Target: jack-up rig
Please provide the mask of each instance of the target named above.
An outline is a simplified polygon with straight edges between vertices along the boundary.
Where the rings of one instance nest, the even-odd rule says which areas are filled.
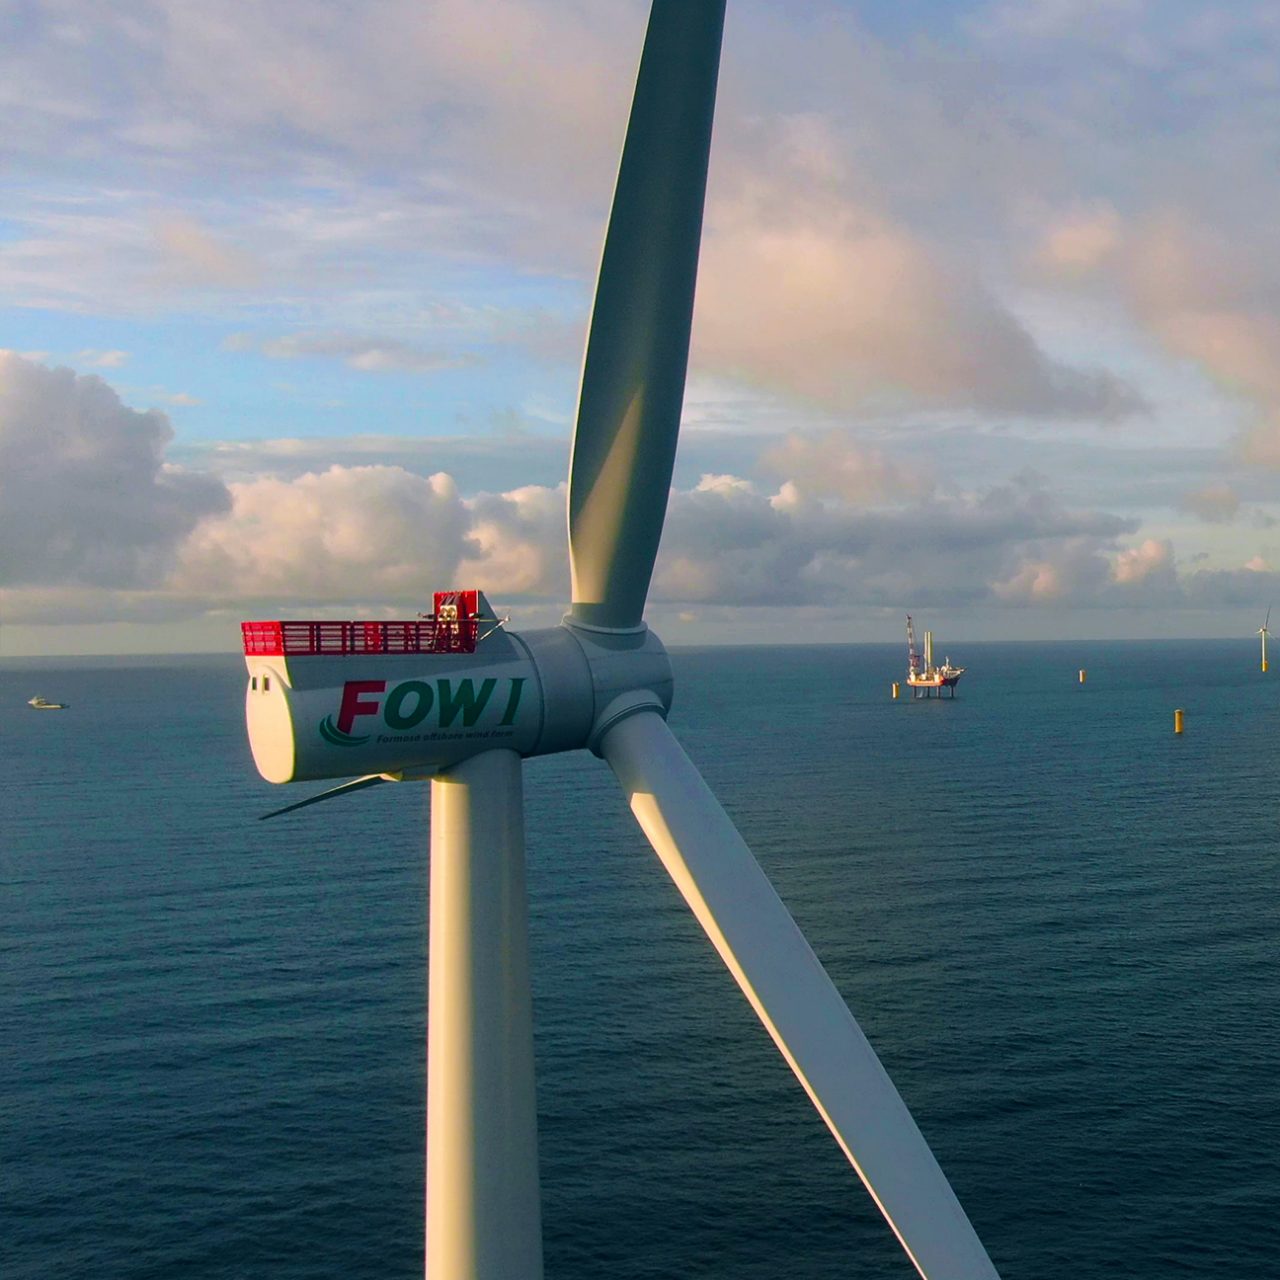
[[[940,667],[933,664],[933,639],[931,631],[926,631],[923,656],[918,650],[911,615],[905,616],[909,656],[907,684],[913,689],[913,696],[917,698],[941,697],[943,688],[951,690],[950,696],[954,698],[956,684],[966,668],[953,666],[947,656]]]

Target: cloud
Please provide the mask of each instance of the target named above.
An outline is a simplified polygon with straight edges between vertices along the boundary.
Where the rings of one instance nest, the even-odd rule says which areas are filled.
[[[1056,601],[1067,593],[1062,567],[1049,560],[1028,560],[1019,565],[1015,572],[1007,578],[992,585],[992,590],[1002,601],[1042,603]]]
[[[707,474],[693,488],[673,491],[652,590],[654,603],[785,606],[831,603],[899,606],[903,601],[1038,603],[1059,599],[1092,600],[1136,588],[1163,567],[1159,554],[1146,544],[1128,553],[1116,543],[1134,524],[1104,513],[1068,509],[1031,478],[970,495],[936,495],[886,508],[806,495],[790,480],[771,493],[740,476]],[[290,480],[264,478],[231,485],[233,509],[203,522],[185,543],[169,586],[183,598],[201,595],[228,608],[236,601],[304,602],[327,607],[416,607],[441,583],[482,584],[494,599],[564,600],[567,589],[563,487],[528,486],[464,498],[448,475],[418,476],[397,467],[334,467]]]
[[[1217,523],[1229,523],[1234,520],[1239,512],[1241,504],[1237,493],[1227,483],[1218,482],[1184,493],[1179,504],[1181,508],[1194,514],[1206,522]]]
[[[108,13],[84,0],[65,0],[53,9],[33,11],[11,27],[0,50],[0,100],[9,121],[0,150],[29,164],[50,156],[72,157],[82,174],[124,165],[150,179],[134,186],[188,188],[193,175],[259,183],[265,174],[321,187],[339,171],[360,171],[382,182],[389,170],[404,175],[404,186],[439,184],[453,201],[482,187],[486,206],[528,211],[553,192],[593,190],[594,175],[610,173],[627,107],[615,89],[632,75],[645,15],[625,0],[603,0],[588,6],[492,0],[481,9],[463,0],[381,0],[364,14],[292,0],[257,7],[178,0],[140,0],[127,16]],[[202,271],[241,267],[174,225],[162,233],[179,256]],[[471,221],[483,237],[495,233],[493,213]]]
[[[1184,508],[1226,523],[1232,499],[1204,481],[1223,475],[1252,517],[1272,494],[1218,460],[1150,450],[1179,432],[1205,451],[1247,414],[1246,458],[1280,467],[1280,237],[1256,211],[1275,205],[1275,173],[1256,161],[1271,145],[1276,29],[1261,11],[1104,4],[998,3],[923,30],[913,15],[882,24],[875,6],[743,7],[729,24],[698,305],[694,371],[717,390],[706,411],[712,427],[740,428],[749,413],[786,437],[757,462],[758,446],[712,447],[713,430],[685,433],[680,458],[666,589],[691,599],[950,592],[987,600],[1098,600],[1156,588],[1164,571],[1131,558],[1147,530],[1109,512]],[[512,445],[494,433],[488,400],[526,375],[529,348],[555,328],[537,321],[512,338],[485,305],[581,326],[646,6],[632,1],[381,1],[364,17],[290,0],[264,7],[144,0],[129,14],[62,0],[29,11],[0,52],[0,94],[10,126],[0,144],[14,181],[0,253],[7,299],[94,314],[163,307],[166,325],[196,316],[202,333],[253,329],[245,349],[325,375],[323,431],[355,431],[388,383],[343,372],[431,372],[483,357],[483,406],[452,430],[491,431],[480,443],[310,444],[290,457],[228,453],[222,478],[247,486],[278,480],[282,517],[307,484],[341,505],[374,502],[383,490],[433,521],[460,504],[461,542],[440,533],[441,563],[483,569],[522,593],[551,592],[563,553],[554,488],[563,474],[564,440]],[[1139,404],[1131,379],[1150,389],[1161,416],[1131,426],[1128,443],[1079,464],[1072,422],[1117,421]],[[1012,416],[1038,419],[1036,464],[1070,500],[994,482],[1018,465]],[[390,474],[318,480],[333,463],[452,475],[456,499],[433,498]],[[1129,312],[1122,338],[1071,321],[1100,298]],[[190,592],[238,590],[210,554],[187,562]],[[1015,278],[1016,231],[1039,219],[1035,277]],[[266,490],[245,490],[236,525],[217,515],[228,556]],[[234,430],[304,431],[301,394],[286,426],[242,416]],[[1166,375],[1196,385],[1196,404],[1159,395]],[[369,534],[393,563],[397,520]],[[266,378],[261,362],[222,360],[234,376]],[[889,442],[905,407],[928,424]],[[91,325],[56,348],[108,341]],[[157,562],[196,545],[175,533]],[[140,336],[129,366],[146,369],[148,337]],[[499,346],[519,344],[523,368],[504,363]],[[1243,521],[1198,536],[1244,538]],[[337,556],[342,591],[360,576]],[[191,441],[161,456],[194,459]],[[441,317],[439,297],[466,299]]]
[[[167,586],[182,595],[200,595],[222,605],[253,601],[333,607],[422,607],[435,588],[482,583],[488,592],[509,597],[560,593],[567,584],[563,491],[529,486],[503,494],[462,498],[452,477],[443,472],[421,477],[396,466],[335,466],[288,480],[269,477],[230,484],[231,510],[204,521],[185,542]]]
[[[256,350],[271,359],[288,360],[307,358],[337,359],[354,370],[377,373],[396,372],[427,373],[477,363],[477,356],[424,348],[391,338],[333,332],[301,332],[274,338],[255,338],[246,334],[236,334],[223,341],[224,349],[235,351]]]
[[[566,600],[569,587],[566,535],[566,484],[553,488],[529,484],[498,495],[481,495],[466,503],[469,515],[468,550],[458,567],[455,579],[460,582],[493,583],[492,591],[506,597],[549,597],[554,600]]]
[[[532,272],[556,294],[565,270],[589,276],[594,264],[644,16],[625,0],[571,7],[499,0],[480,11],[460,1],[379,0],[367,18],[289,0],[251,12],[233,4],[142,0],[126,19],[79,0],[66,0],[53,11],[31,10],[0,42],[0,104],[7,113],[0,154],[13,175],[0,245],[0,296],[22,305],[103,312],[210,309],[242,325],[246,308],[314,326],[390,330],[402,341],[421,298],[451,290],[472,298],[502,289],[491,268]],[[558,315],[526,325],[523,340],[575,362],[580,352],[581,317],[575,313],[571,342]]]
[[[420,473],[441,470],[452,474],[463,493],[502,492],[533,483],[554,488],[565,479],[569,465],[570,445],[568,426],[528,411],[514,410],[480,417],[468,424],[472,434],[370,434],[210,441],[186,438],[175,443],[173,455],[193,468],[238,481],[267,473],[286,479],[337,464],[347,466],[381,463]],[[756,469],[762,445],[774,435],[715,427],[704,429],[689,421],[689,397],[676,462],[676,487],[692,487],[702,473],[752,474]]]
[[[1166,539],[1147,538],[1136,546],[1115,548],[1114,539],[1101,539],[1095,536],[1068,536],[1046,546],[1042,543],[1020,562],[1013,573],[992,585],[994,594],[1004,603],[1030,605],[1058,603],[1092,607],[1149,604],[1178,605],[1182,600],[1172,543]]]
[[[229,200],[209,200],[186,190],[168,198],[148,189],[96,189],[87,183],[68,196],[49,184],[28,186],[11,198],[5,237],[0,238],[0,301],[19,306],[103,315],[161,308],[188,314],[207,308],[233,308],[252,298],[259,300],[272,275],[278,285],[288,269],[290,250],[263,210],[247,200],[248,210]],[[87,351],[84,359],[110,358],[105,367],[118,367],[122,360],[114,352]],[[166,206],[185,199],[189,211],[175,214]],[[276,259],[269,274],[262,258]],[[125,353],[136,360],[140,351]]]
[[[1160,207],[1122,220],[1112,207],[1082,212],[1076,209],[1047,222],[1036,258],[1040,268],[1062,279],[1116,294],[1133,316],[1170,355],[1198,366],[1221,390],[1248,409],[1251,418],[1236,444],[1244,461],[1280,468],[1280,266],[1280,237],[1269,224],[1229,229],[1212,226],[1186,209]]]
[[[413,473],[448,472],[464,493],[499,492],[529,484],[558,485],[566,475],[570,446],[564,437],[533,434],[514,418],[471,436],[412,436],[368,435],[190,443],[174,451],[194,466],[230,481],[252,479],[268,475],[287,480],[334,465],[344,466],[395,465]]]
[[[846,431],[832,430],[808,436],[791,433],[778,445],[766,450],[761,457],[761,466],[774,474],[783,476],[799,490],[816,497],[834,497],[853,504],[867,504],[905,498],[921,498],[934,488],[933,468],[928,459],[900,466],[881,450],[862,446],[850,439]]]
[[[567,596],[563,486],[526,485],[465,496],[450,475],[385,465],[335,465],[294,475],[251,475],[226,485],[163,461],[171,431],[162,414],[130,411],[100,379],[42,368],[10,355],[3,360],[2,434],[4,544],[8,553],[5,606],[10,619],[179,618],[206,611],[374,613],[420,609],[441,585],[481,584],[496,601],[521,601],[534,612]],[[781,479],[775,490],[730,473],[707,473],[692,487],[673,490],[651,597],[657,606],[778,607],[840,606],[1113,604],[1180,598],[1172,545],[1154,537],[1126,546],[1137,522],[1064,504],[1033,475],[971,492],[944,491],[897,471],[883,456],[831,434],[789,440],[771,454],[770,466]]]
[[[5,553],[6,609],[13,620],[56,615],[59,592],[67,588],[65,617],[179,618],[206,609],[418,609],[441,584],[479,583],[496,598],[562,602],[567,591],[563,484],[463,495],[451,475],[384,465],[334,465],[293,475],[249,475],[228,484],[165,462],[172,431],[163,413],[129,410],[100,378],[44,368],[10,354],[0,362],[0,527]],[[788,440],[770,457],[774,472],[785,477],[772,492],[731,473],[706,473],[694,487],[674,490],[652,592],[655,601],[682,604],[900,603],[903,599],[972,600],[1014,598],[997,584],[1015,579],[1023,563],[1069,554],[1104,565],[1130,523],[1104,513],[1068,510],[1031,477],[978,493],[946,495],[834,434]],[[1119,576],[1134,583],[1148,574],[1135,568]]]
[[[1159,603],[1178,604],[1180,592],[1172,546],[1168,540],[1147,539],[1135,547],[1115,549],[1113,540],[1075,536],[1033,548],[1009,575],[991,585],[995,597],[1008,604],[1031,605],[1062,604],[1094,607]]]
[[[1260,618],[1270,602],[1280,600],[1280,574],[1270,568],[1262,557],[1254,557],[1248,564],[1235,569],[1202,569],[1188,575],[1184,584],[1185,599],[1194,606],[1215,609],[1230,608],[1243,608],[1256,610]]]
[[[267,598],[284,602],[304,600],[315,602],[429,599],[433,584],[451,581],[464,547],[468,519],[455,485],[448,475],[415,476],[398,468],[367,466],[351,468],[334,467],[289,481],[267,478],[230,485],[231,509],[195,529],[182,548],[169,586],[181,592],[201,593],[218,602]]]
[[[1269,229],[1230,238],[1180,214],[1164,214],[1133,225],[1127,256],[1127,284],[1137,312],[1172,353],[1193,360],[1227,392],[1253,408],[1253,418],[1238,442],[1245,460],[1269,466],[1280,466],[1280,271],[1275,264],[1280,242]]]
[[[188,215],[169,215],[158,220],[153,228],[160,261],[159,274],[172,286],[209,285],[220,288],[244,288],[257,282],[262,271],[250,255],[233,246]]]
[[[122,622],[162,625],[176,621],[205,620],[210,616],[211,600],[205,595],[186,596],[162,586],[150,589],[121,589],[83,585],[72,589],[62,586],[29,586],[0,589],[0,613],[6,621],[21,626],[77,627]]]
[[[715,199],[709,207],[695,322],[695,357],[756,385],[797,392],[825,405],[846,409],[899,405],[975,409],[989,414],[1112,420],[1139,411],[1144,402],[1122,379],[1106,371],[1073,368],[1051,359],[979,279],[901,224],[877,212],[778,173],[772,182],[744,176],[734,199]]]
[[[0,248],[14,294],[25,303],[168,305],[192,286],[219,293],[204,305],[232,308],[247,289],[306,314],[311,350],[298,351],[299,337],[272,337],[279,359],[305,354],[341,359],[354,369],[430,371],[458,360],[457,335],[437,349],[414,343],[406,316],[388,317],[409,296],[439,290],[443,264],[481,273],[494,263],[546,280],[571,275],[579,309],[594,265],[645,9],[627,0],[591,4],[385,0],[367,23],[297,0],[257,8],[144,1],[140,18],[113,21],[81,0],[67,0],[58,22],[38,14],[0,61],[13,78],[11,144],[29,158],[70,153],[87,175],[73,207],[26,206],[18,222],[32,233]],[[975,97],[982,76],[961,79],[934,51],[904,57],[839,11],[780,17],[753,11],[730,24],[695,332],[698,367],[840,409],[902,404],[1014,415],[1115,420],[1141,407],[1138,395],[1116,374],[1055,359],[1015,316],[964,235],[952,236],[939,188],[953,182],[952,201],[969,199],[998,172],[1028,175],[1037,149]],[[554,337],[556,358],[576,359],[578,313],[567,347],[546,319],[523,332],[526,345]],[[374,306],[383,318],[352,323],[351,309]],[[218,175],[218,196],[210,198],[206,174]],[[952,111],[951,93],[973,110]]]
[[[1173,549],[1170,541],[1166,539],[1147,538],[1140,545],[1120,551],[1114,558],[1112,564],[1112,578],[1115,583],[1128,586],[1159,581],[1171,586],[1175,578]]]
[[[1031,477],[976,493],[932,496],[905,506],[871,508],[806,498],[796,486],[784,484],[775,495],[766,495],[744,480],[709,476],[694,491],[673,492],[652,594],[656,601],[737,605],[823,604],[897,606],[911,599],[936,604],[988,602],[1030,603],[1058,597],[1091,598],[1107,590],[1117,539],[1135,525],[1106,513],[1067,509]],[[1037,590],[1027,566],[1036,566],[1042,583]]]
[[[748,480],[726,475],[707,475],[690,491],[672,492],[651,594],[655,600],[676,602],[789,603],[804,598],[808,591],[802,579],[813,552],[796,528],[790,513],[777,507]]]
[[[1091,205],[1077,206],[1054,218],[1044,230],[1037,254],[1038,263],[1048,272],[1066,277],[1081,276],[1094,272],[1111,258],[1120,246],[1122,233],[1122,219],[1110,204],[1098,203]]]
[[[76,360],[96,367],[109,368],[118,368],[125,364],[129,357],[129,353],[122,350],[104,350],[86,349],[76,353]]]
[[[181,544],[202,518],[225,510],[231,502],[222,482],[166,463],[163,455],[174,434],[165,414],[130,410],[104,381],[63,368],[50,369],[10,353],[0,353],[0,582],[8,585],[53,583],[125,588],[150,586],[161,579]]]

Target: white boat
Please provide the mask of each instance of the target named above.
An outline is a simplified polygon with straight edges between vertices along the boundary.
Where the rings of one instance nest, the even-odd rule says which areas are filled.
[[[66,709],[68,705],[56,702],[51,702],[38,695],[28,700],[28,705],[34,709],[41,710],[55,710]]]

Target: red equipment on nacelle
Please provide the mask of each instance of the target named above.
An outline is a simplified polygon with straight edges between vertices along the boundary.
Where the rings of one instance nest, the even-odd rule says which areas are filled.
[[[434,592],[432,614],[407,621],[282,620],[242,622],[245,655],[253,656],[361,655],[379,653],[474,653],[484,606],[480,591],[472,590]]]

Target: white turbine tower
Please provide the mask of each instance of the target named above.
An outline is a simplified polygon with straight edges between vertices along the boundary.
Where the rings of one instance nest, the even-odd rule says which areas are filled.
[[[1267,642],[1267,637],[1271,634],[1268,629],[1269,621],[1270,608],[1269,606],[1264,622],[1263,627],[1259,629],[1257,633],[1261,638],[1261,671],[1265,674],[1268,670],[1268,663],[1266,650]]]
[[[300,804],[386,780],[432,779],[426,1265],[430,1280],[534,1280],[542,1274],[534,1074],[526,928],[521,757],[586,748],[607,761],[663,865],[922,1275],[931,1280],[986,1280],[997,1273],[909,1112],[833,984],[739,835],[665,723],[673,682],[666,651],[642,618],[665,514],[682,403],[725,0],[654,0],[600,270],[582,381],[569,484],[569,534],[574,601],[560,627],[519,634],[496,628],[477,636],[475,617],[486,609],[479,593],[445,593],[431,621],[408,623],[245,623],[249,728],[256,764],[271,781],[366,775]]]

